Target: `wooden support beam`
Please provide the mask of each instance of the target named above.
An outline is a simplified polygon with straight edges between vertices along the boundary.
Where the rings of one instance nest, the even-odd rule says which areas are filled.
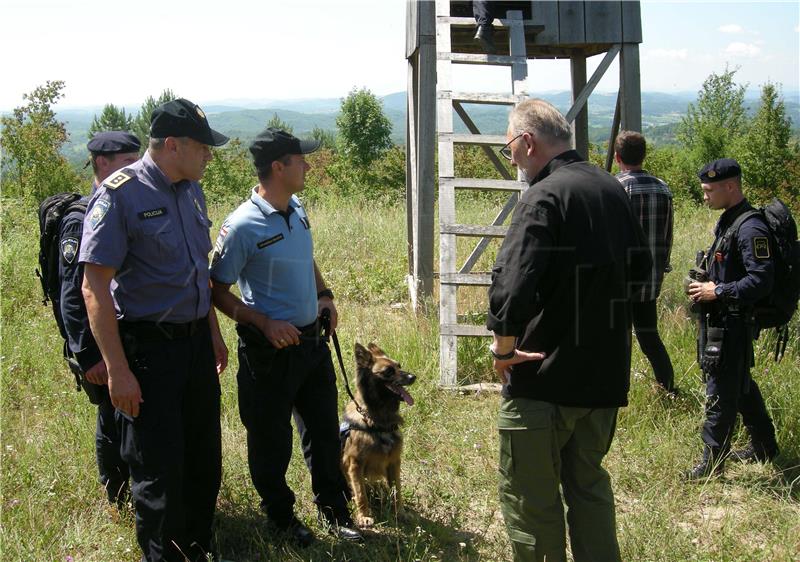
[[[506,226],[493,226],[473,225],[449,223],[444,223],[440,225],[440,233],[443,235],[452,235],[476,237],[481,237],[486,236],[499,238],[504,237],[508,229]]]
[[[571,68],[571,80],[573,105],[568,115],[572,114],[572,119],[566,119],[572,124],[574,148],[582,157],[588,159],[589,138],[588,137],[588,109],[587,105],[588,95],[581,99],[577,98],[586,91],[586,55],[577,55],[570,58]],[[573,112],[577,108],[577,112]]]
[[[491,285],[491,274],[485,273],[459,273],[457,274],[440,274],[440,283],[444,284],[476,286],[487,286]]]
[[[485,190],[512,191],[514,192],[526,189],[527,184],[516,180],[504,180],[481,178],[454,178],[450,179],[442,179],[440,185],[449,185],[456,189],[472,189]]]
[[[640,79],[639,46],[635,43],[625,43],[622,48],[620,64],[620,89],[622,94],[621,109],[621,129],[641,132],[642,127],[641,116],[641,90]]]
[[[595,70],[592,76],[575,98],[572,106],[565,117],[568,122],[572,122],[576,115],[580,111],[618,53],[620,52],[621,46],[617,44],[611,47],[607,52],[604,58]]]
[[[611,133],[609,139],[606,160],[606,171],[610,173],[612,168],[614,156],[614,146],[616,138],[619,132],[620,120],[620,115],[621,93],[618,92],[615,108],[615,111],[612,123]]]

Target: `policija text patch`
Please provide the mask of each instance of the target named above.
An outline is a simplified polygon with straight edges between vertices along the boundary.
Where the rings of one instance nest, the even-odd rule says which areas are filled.
[[[753,237],[753,246],[754,256],[759,259],[766,259],[770,258],[770,253],[768,241],[767,237]]]

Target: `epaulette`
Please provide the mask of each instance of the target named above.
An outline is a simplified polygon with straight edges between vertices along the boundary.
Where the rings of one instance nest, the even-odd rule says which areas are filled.
[[[111,177],[104,181],[103,185],[107,188],[113,190],[117,189],[133,177],[122,171],[120,171]]]

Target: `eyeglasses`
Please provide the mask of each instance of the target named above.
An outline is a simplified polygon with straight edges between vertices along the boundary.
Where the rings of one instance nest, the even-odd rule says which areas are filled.
[[[522,132],[511,140],[499,150],[500,155],[504,157],[506,160],[511,161],[512,159],[511,149],[510,145],[525,134],[525,132]]]

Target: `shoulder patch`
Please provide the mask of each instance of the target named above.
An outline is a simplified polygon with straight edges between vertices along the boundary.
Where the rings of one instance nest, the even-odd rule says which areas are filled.
[[[89,223],[93,230],[99,225],[107,213],[110,207],[110,201],[101,198],[96,201],[92,207],[89,216]]]
[[[769,242],[767,237],[755,237],[752,239],[753,247],[753,252],[755,257],[759,259],[767,259],[771,258],[769,246]]]
[[[108,188],[113,190],[117,189],[133,177],[123,172],[119,172],[106,180],[103,185]]]
[[[74,237],[63,238],[60,243],[62,256],[67,264],[72,264],[78,252],[78,248],[79,244],[78,239]]]

